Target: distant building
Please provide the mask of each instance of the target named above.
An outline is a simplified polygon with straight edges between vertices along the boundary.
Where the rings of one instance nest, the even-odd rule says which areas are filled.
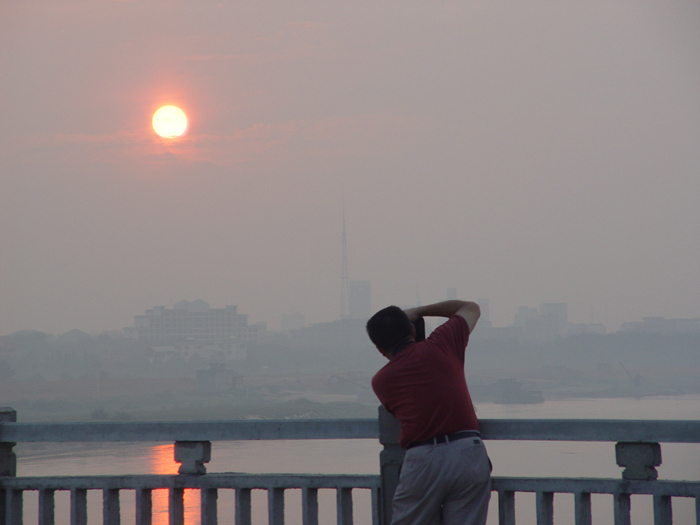
[[[586,335],[590,334],[605,335],[607,332],[606,325],[599,323],[569,323],[567,329],[567,335],[571,336],[576,335]]]
[[[160,305],[146,311],[144,315],[134,316],[134,327],[124,329],[128,336],[141,341],[154,344],[185,342],[191,344],[214,344],[235,345],[257,341],[259,333],[264,330],[264,324],[249,325],[247,314],[239,314],[236,306],[227,306],[223,308],[211,308],[208,303],[200,300],[178,302],[172,310]]]
[[[372,347],[365,330],[366,319],[342,319],[337,321],[325,322],[311,325],[289,333],[290,340],[294,346],[325,350],[337,349],[345,351],[354,348],[363,348]]]
[[[473,334],[475,339],[507,341],[512,342],[519,341],[522,337],[523,331],[522,327],[513,325],[504,327],[495,327],[491,325],[482,325],[480,320]]]
[[[286,314],[281,314],[280,319],[281,330],[284,332],[288,332],[292,330],[297,330],[303,328],[305,325],[305,317],[303,313],[299,312],[293,312]]]
[[[521,306],[516,313],[513,326],[521,328],[519,339],[539,343],[540,343],[568,336],[568,308],[566,303],[543,303],[539,309],[526,306]]]
[[[520,306],[517,311],[515,315],[513,325],[523,327],[532,322],[537,321],[539,314],[536,308],[525,306]]]
[[[199,392],[222,393],[232,391],[241,385],[242,381],[242,376],[231,370],[228,370],[224,364],[218,363],[212,363],[207,370],[198,370],[196,376],[197,388]]]
[[[492,326],[490,315],[490,309],[489,300],[486,298],[480,298],[477,302],[479,306],[481,315],[480,316],[479,323],[483,326]]]
[[[565,337],[567,334],[568,320],[568,308],[567,303],[544,303],[540,305],[540,317],[556,332],[556,336],[561,337]]]
[[[350,319],[363,319],[368,320],[371,316],[371,283],[367,280],[362,280],[358,281],[350,281],[349,286],[349,303]]]
[[[700,318],[682,319],[668,319],[661,317],[646,317],[640,322],[631,322],[623,323],[620,329],[621,332],[636,333],[674,335],[679,335],[700,334]]]

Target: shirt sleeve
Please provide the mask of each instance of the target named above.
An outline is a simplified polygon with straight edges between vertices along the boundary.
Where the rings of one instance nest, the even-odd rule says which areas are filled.
[[[371,380],[371,386],[376,396],[382,405],[386,406],[386,400],[383,387],[385,381],[383,378],[383,376],[381,369]]]
[[[446,322],[435,329],[428,338],[431,345],[433,344],[448,351],[453,353],[463,361],[465,351],[469,338],[469,328],[465,319],[459,315],[454,315]]]

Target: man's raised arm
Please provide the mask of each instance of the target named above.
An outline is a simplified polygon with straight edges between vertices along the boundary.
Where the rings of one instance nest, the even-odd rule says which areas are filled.
[[[451,317],[454,315],[460,315],[465,319],[469,327],[469,332],[472,332],[480,316],[480,309],[478,303],[456,300],[448,300],[440,302],[413,308],[406,309],[405,312],[411,322],[421,317]]]

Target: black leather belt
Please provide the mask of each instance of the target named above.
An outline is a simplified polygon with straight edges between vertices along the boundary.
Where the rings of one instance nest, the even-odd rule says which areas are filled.
[[[412,443],[407,447],[408,449],[419,446],[430,445],[434,445],[451,442],[469,437],[480,437],[480,433],[477,431],[469,430],[467,431],[460,431],[452,434],[444,435],[440,435],[428,440]]]

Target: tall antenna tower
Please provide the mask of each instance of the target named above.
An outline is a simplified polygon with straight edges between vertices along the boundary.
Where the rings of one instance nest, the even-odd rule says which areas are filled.
[[[343,205],[342,222],[342,251],[341,274],[341,287],[340,302],[339,319],[349,319],[349,304],[348,300],[349,290],[348,269],[347,250],[346,235],[345,220],[344,207]]]

